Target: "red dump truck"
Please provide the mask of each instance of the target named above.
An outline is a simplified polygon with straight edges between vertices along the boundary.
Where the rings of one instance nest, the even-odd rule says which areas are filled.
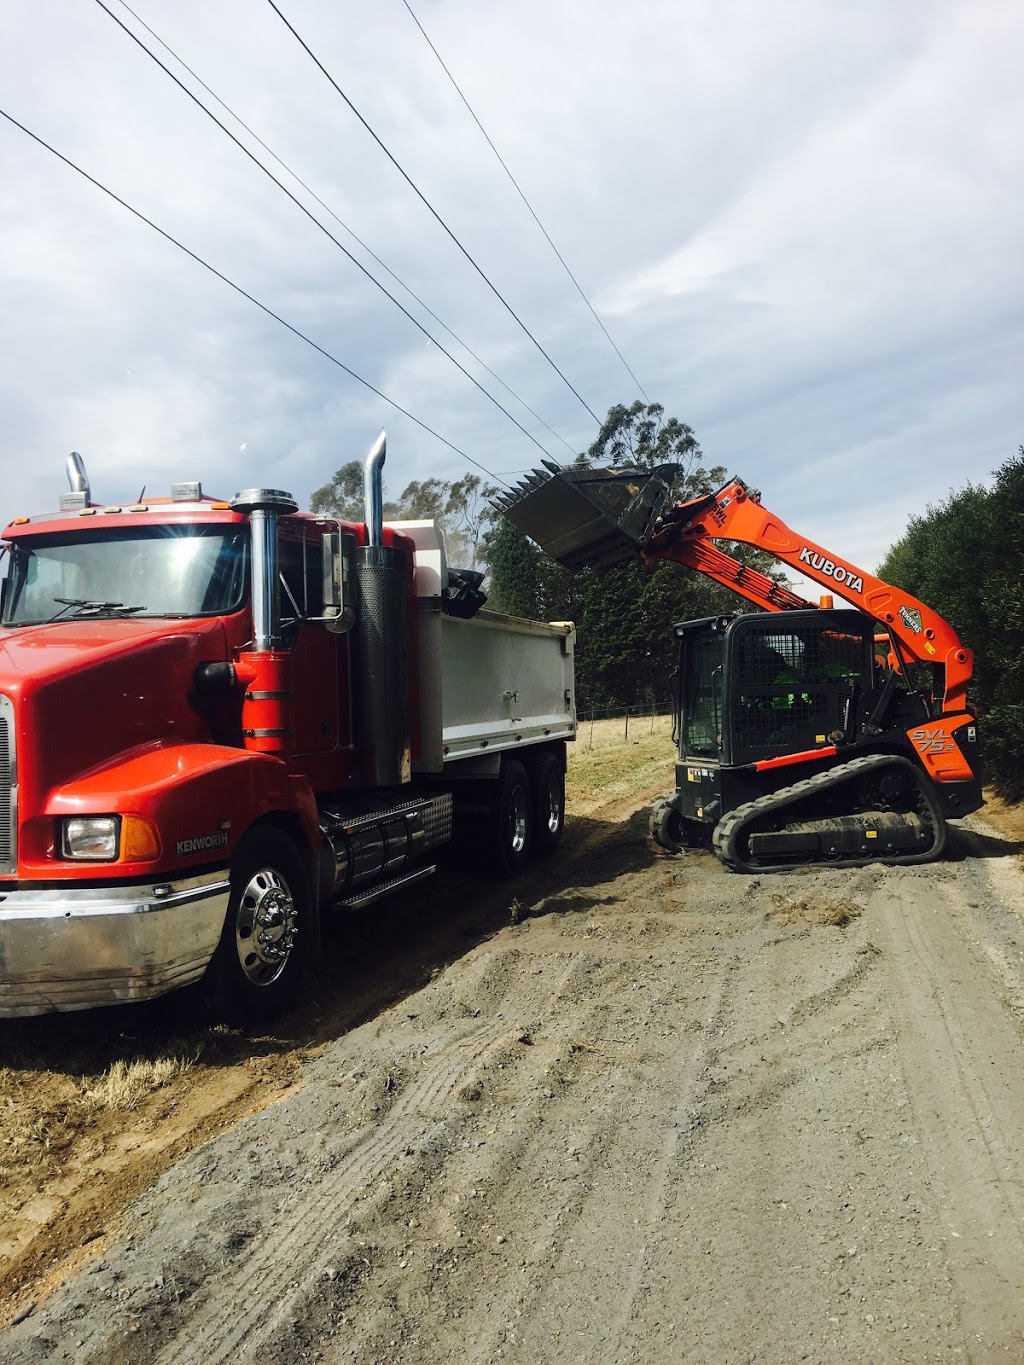
[[[68,457],[71,486],[58,512],[14,519],[2,533],[8,559],[0,634],[0,1016],[27,1015],[144,999],[199,981],[208,1004],[227,1017],[258,1019],[278,1009],[294,994],[328,908],[364,906],[433,872],[435,853],[461,829],[495,875],[514,876],[529,856],[552,850],[562,834],[566,742],[576,737],[572,625],[524,621],[483,610],[478,576],[450,569],[434,522],[383,524],[381,472],[386,448],[383,432],[365,461],[365,522],[353,524],[301,512],[288,492],[251,487],[228,502],[204,497],[198,483],[174,484],[168,496],[115,507],[94,504],[80,457]]]

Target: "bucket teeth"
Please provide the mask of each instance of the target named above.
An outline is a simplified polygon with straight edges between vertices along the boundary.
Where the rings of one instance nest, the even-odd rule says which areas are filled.
[[[632,559],[647,539],[653,521],[668,500],[674,466],[662,466],[655,470],[627,469],[563,469],[552,461],[542,460],[544,468],[533,470],[495,504],[500,512],[534,540],[553,559],[571,569],[609,566]]]

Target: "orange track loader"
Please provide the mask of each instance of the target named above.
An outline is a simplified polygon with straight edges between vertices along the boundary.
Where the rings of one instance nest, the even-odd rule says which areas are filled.
[[[741,872],[777,871],[808,863],[924,863],[942,855],[948,822],[981,806],[976,711],[966,702],[972,659],[949,624],[924,604],[791,530],[738,478],[714,493],[669,506],[673,466],[650,469],[561,470],[548,464],[495,506],[557,561],[571,568],[610,566],[637,555],[649,566],[668,559],[696,570],[737,592],[760,610],[676,624],[671,628],[678,643],[676,792],[653,808],[650,832],[670,851],[709,843],[724,864]],[[713,544],[717,539],[755,546],[854,605],[836,610],[829,595],[816,606]]]

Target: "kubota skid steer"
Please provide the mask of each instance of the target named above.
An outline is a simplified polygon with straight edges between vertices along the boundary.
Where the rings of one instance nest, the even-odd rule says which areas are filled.
[[[668,507],[674,467],[562,470],[545,462],[547,472],[537,471],[495,507],[557,561],[571,568],[607,568],[637,555],[649,565],[668,559],[694,569],[731,588],[761,610],[676,624],[671,628],[678,644],[675,732],[678,738],[675,793],[654,807],[651,835],[670,852],[709,843],[730,869],[773,872],[807,863],[922,863],[941,856],[949,821],[981,806],[976,711],[966,702],[972,657],[948,624],[923,603],[789,530],[738,478],[711,494]],[[827,594],[817,606],[716,547],[716,539],[754,545],[855,605],[837,610]]]

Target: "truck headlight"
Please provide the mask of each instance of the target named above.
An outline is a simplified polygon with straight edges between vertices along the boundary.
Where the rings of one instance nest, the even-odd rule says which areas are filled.
[[[88,861],[114,861],[118,858],[120,835],[120,816],[95,816],[70,818],[62,821],[61,834],[61,852],[65,859]]]

